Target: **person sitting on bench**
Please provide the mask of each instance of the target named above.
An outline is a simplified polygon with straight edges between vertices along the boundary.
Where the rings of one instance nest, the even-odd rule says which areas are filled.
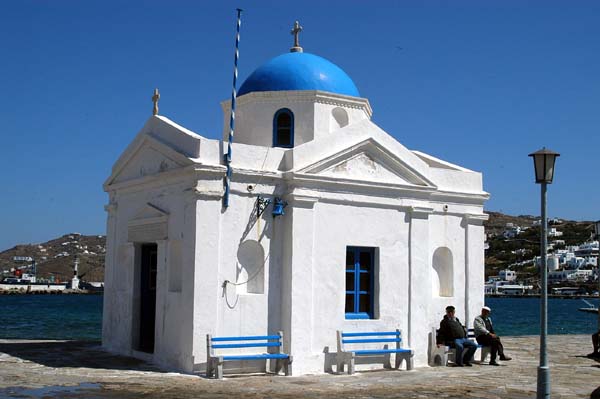
[[[466,366],[470,367],[473,359],[473,356],[477,349],[477,345],[474,341],[467,339],[467,332],[465,328],[461,323],[459,319],[455,317],[455,306],[446,306],[446,314],[440,324],[440,328],[437,337],[437,343],[438,347],[444,345],[455,348],[455,358],[454,362],[456,366],[461,367]],[[463,349],[466,348],[466,350],[463,361]]]
[[[495,361],[498,354],[501,361],[506,361],[511,360],[510,357],[505,356],[503,346],[499,338],[495,333],[491,319],[489,316],[491,312],[491,308],[484,306],[481,311],[481,315],[477,316],[474,321],[474,332],[478,343],[483,346],[491,346],[491,352],[490,365],[496,366],[500,365]]]

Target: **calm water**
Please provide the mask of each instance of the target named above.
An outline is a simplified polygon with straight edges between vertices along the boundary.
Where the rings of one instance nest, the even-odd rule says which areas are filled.
[[[494,327],[499,335],[538,335],[540,331],[539,327],[540,319],[540,298],[486,298],[484,303],[492,309],[491,316],[494,322]],[[580,299],[559,299],[549,298],[548,303],[548,334],[591,334],[598,330],[598,318],[597,314],[582,312],[576,309],[588,306]],[[598,307],[598,299],[591,300],[585,299]]]
[[[101,328],[103,295],[0,295],[0,338],[41,339],[66,339],[99,340],[101,336]]]
[[[102,295],[0,295],[0,338],[43,339],[74,339],[97,340],[101,339]],[[539,335],[539,298],[486,298],[486,305],[491,307],[495,328],[500,335]],[[549,334],[591,334],[597,330],[597,315],[576,310],[587,305],[579,299],[549,299]],[[598,299],[592,301],[597,307]]]

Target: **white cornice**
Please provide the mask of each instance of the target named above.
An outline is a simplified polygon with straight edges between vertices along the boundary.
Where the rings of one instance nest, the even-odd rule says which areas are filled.
[[[371,119],[372,113],[372,109],[367,98],[356,97],[315,90],[308,90],[306,91],[276,91],[254,92],[246,94],[236,99],[237,104],[241,106],[250,103],[268,103],[284,101],[289,102],[311,102],[324,104],[328,104],[363,110]],[[222,110],[229,110],[231,100],[225,100],[221,102]]]

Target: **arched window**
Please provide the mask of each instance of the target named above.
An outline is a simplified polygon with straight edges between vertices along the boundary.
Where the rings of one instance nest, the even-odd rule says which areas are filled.
[[[453,256],[451,251],[446,247],[438,247],[433,254],[432,263],[433,270],[432,281],[433,295],[441,297],[449,297],[453,296],[454,286]]]
[[[284,108],[277,111],[274,116],[273,125],[273,146],[276,147],[292,148],[294,145],[294,116],[291,110]]]

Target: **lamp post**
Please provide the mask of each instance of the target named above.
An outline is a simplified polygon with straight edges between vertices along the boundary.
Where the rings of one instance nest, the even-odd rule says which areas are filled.
[[[598,277],[598,297],[600,300],[600,253],[598,253],[598,257],[596,259],[596,274]],[[596,240],[600,240],[600,220],[598,220],[598,221],[594,223],[594,227],[596,228]],[[600,331],[600,303],[598,303],[598,331]]]
[[[548,286],[547,281],[547,226],[546,203],[546,196],[547,184],[551,184],[553,179],[555,160],[560,154],[544,148],[528,155],[533,157],[535,171],[536,183],[541,184],[541,259],[542,263],[540,268],[541,272],[542,294],[541,292],[540,343],[540,364],[538,368],[537,379],[537,399],[541,399],[550,398],[550,375],[547,357],[547,314],[548,294],[547,290]]]

